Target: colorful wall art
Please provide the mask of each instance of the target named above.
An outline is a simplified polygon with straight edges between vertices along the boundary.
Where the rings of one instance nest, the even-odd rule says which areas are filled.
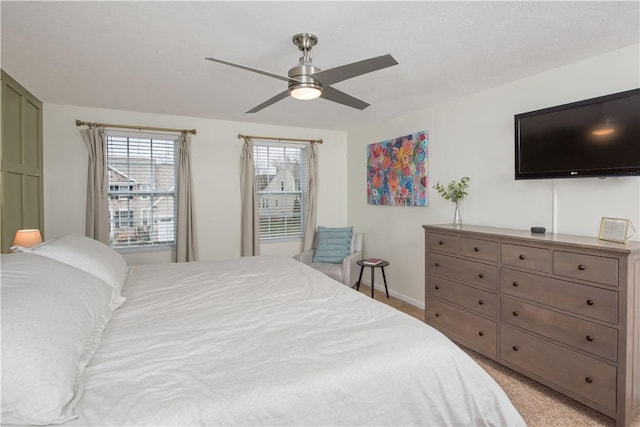
[[[421,131],[416,133],[367,145],[367,195],[368,205],[428,206],[428,177],[427,173],[428,155],[428,131]]]

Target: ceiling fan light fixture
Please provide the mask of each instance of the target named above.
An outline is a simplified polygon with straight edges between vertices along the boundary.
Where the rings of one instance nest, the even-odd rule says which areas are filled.
[[[606,136],[611,134],[615,132],[615,128],[613,124],[610,119],[607,118],[604,123],[600,124],[597,128],[592,131],[592,134],[596,136]]]
[[[593,131],[592,134],[596,136],[604,136],[609,135],[615,132],[615,129],[611,128],[601,128],[603,129],[598,129]]]
[[[290,94],[293,98],[301,100],[310,100],[315,99],[321,96],[322,92],[319,88],[314,86],[300,85],[295,85],[290,88]]]

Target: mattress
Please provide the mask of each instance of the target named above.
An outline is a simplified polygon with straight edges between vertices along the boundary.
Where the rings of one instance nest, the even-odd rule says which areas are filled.
[[[220,261],[134,267],[124,283],[125,304],[115,311],[93,358],[82,374],[75,411],[77,418],[64,424],[77,426],[134,425],[420,425],[515,426],[525,423],[496,382],[444,335],[420,321],[342,285],[319,272],[289,258],[262,256]]]

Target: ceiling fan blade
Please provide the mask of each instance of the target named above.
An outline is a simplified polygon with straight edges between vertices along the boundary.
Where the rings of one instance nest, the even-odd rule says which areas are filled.
[[[282,76],[264,71],[256,69],[246,66],[238,64],[233,63],[215,58],[208,57],[204,59],[234,67],[261,74],[277,79],[289,82],[291,80],[297,81],[298,80],[287,77]]]
[[[380,56],[340,66],[319,72],[311,75],[313,78],[318,80],[324,85],[331,85],[351,78],[398,64],[398,62],[389,54]]]
[[[255,113],[281,100],[289,96],[289,91],[285,90],[266,101],[253,108],[250,110],[246,111],[247,115],[249,113]]]
[[[356,109],[363,110],[371,105],[361,100],[336,89],[329,86],[324,86],[322,92],[321,97],[325,99],[345,105]]]

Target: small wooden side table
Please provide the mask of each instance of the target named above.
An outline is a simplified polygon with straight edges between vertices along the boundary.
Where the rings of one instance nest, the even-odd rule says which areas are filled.
[[[359,290],[360,285],[363,273],[365,267],[371,267],[371,297],[374,298],[374,287],[375,268],[380,267],[382,272],[385,288],[387,299],[389,296],[386,278],[384,267],[391,265],[388,261],[382,260],[376,264],[371,264],[367,263],[363,260],[358,260],[356,263],[361,266],[359,277],[357,284],[356,290]]]

